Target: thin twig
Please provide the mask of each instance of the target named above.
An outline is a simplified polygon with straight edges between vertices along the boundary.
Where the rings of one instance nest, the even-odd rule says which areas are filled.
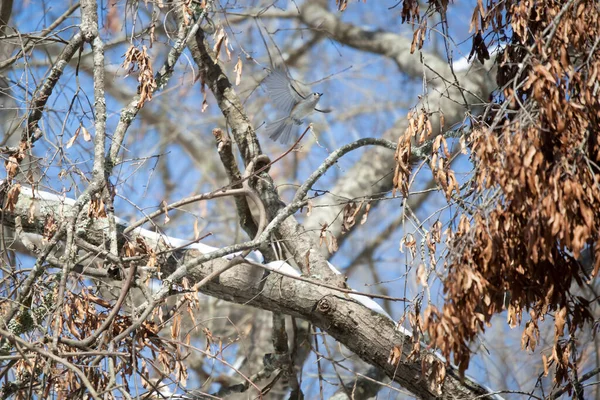
[[[96,400],[102,400],[84,373],[78,368],[63,358],[37,347],[13,334],[0,328],[0,335],[14,344],[18,344],[26,348],[31,351],[39,353],[40,355],[51,359],[61,364],[62,364],[74,373],[80,378],[81,382],[87,389],[92,397]]]
[[[51,24],[46,28],[42,30],[38,37],[40,39],[44,38],[53,32],[56,27],[57,27],[71,15],[75,11],[80,7],[80,3],[78,2],[74,4],[60,16]],[[15,55],[8,59],[4,61],[0,62],[0,72],[1,72],[26,54],[35,47],[36,44],[34,40],[31,40],[26,43]]]

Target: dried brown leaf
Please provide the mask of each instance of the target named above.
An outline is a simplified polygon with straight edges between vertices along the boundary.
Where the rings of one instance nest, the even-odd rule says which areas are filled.
[[[234,68],[234,72],[236,72],[236,78],[235,83],[238,87],[241,81],[243,65],[241,58],[238,58],[238,62],[236,64]]]
[[[79,134],[81,130],[81,126],[79,127],[78,127],[73,136],[70,138],[65,147],[67,148],[67,149],[72,147]]]
[[[9,211],[10,212],[14,212],[16,208],[16,206],[20,192],[21,192],[21,185],[18,183],[11,186],[6,195],[5,206],[5,210]]]
[[[164,224],[166,225],[170,220],[168,213],[169,211],[168,207],[168,203],[164,200],[162,200],[161,203],[161,207],[165,216],[164,219]]]
[[[92,140],[92,138],[88,130],[83,126],[81,126],[81,132],[85,141],[88,142]]]
[[[365,210],[362,216],[360,224],[362,225],[366,223],[368,218],[369,212],[371,207],[371,203],[370,202],[366,204]]]
[[[400,347],[396,345],[391,349],[387,362],[391,365],[396,366],[400,361],[402,356],[402,352]]]

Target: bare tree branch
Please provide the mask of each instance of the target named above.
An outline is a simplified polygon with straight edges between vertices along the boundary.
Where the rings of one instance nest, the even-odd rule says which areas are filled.
[[[437,394],[432,392],[425,380],[415,378],[421,375],[421,361],[400,362],[396,367],[387,361],[393,346],[400,346],[406,358],[412,348],[411,339],[397,330],[394,322],[332,289],[320,285],[271,273],[264,281],[261,274],[252,273],[256,266],[239,261],[229,272],[220,274],[219,281],[209,279],[200,289],[202,293],[239,304],[244,304],[305,319],[322,329],[345,345],[365,361],[385,371],[386,375],[422,398],[439,398]],[[60,208],[65,215],[70,215],[77,210],[70,204],[63,204],[57,199],[52,201],[52,195],[44,195],[44,199],[34,198],[22,193],[16,205],[14,213],[7,213],[5,220],[8,226],[14,226],[14,218],[21,215],[24,231],[32,233],[39,232],[47,212],[58,213]],[[163,264],[164,271],[171,274],[180,269],[179,265],[187,260],[194,260],[182,275],[194,282],[200,282],[229,265],[230,260],[214,257],[230,251],[217,251],[204,255],[194,248],[187,250],[178,250],[172,261]],[[467,379],[462,384],[457,372],[453,372],[450,366],[442,391],[442,398],[470,397],[487,393],[486,389]],[[85,239],[93,243],[101,243],[107,221],[98,220],[93,223],[94,228],[86,230]],[[145,230],[136,230],[151,247],[161,247],[169,240]],[[26,217],[32,208],[37,211],[34,220],[29,222]],[[195,264],[198,259],[211,260]],[[119,226],[121,232],[127,228],[123,225]],[[32,207],[31,202],[38,205]],[[161,297],[159,290],[157,298]]]

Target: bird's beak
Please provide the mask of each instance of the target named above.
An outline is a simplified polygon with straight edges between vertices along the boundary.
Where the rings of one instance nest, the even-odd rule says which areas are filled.
[[[319,93],[318,92],[319,96],[323,96],[323,93]]]

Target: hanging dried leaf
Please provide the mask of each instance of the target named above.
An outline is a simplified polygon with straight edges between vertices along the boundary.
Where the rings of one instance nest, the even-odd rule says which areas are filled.
[[[81,126],[81,132],[85,141],[88,142],[92,140],[92,138],[88,130],[83,126]]]
[[[319,245],[322,246],[323,242],[326,240],[327,236],[327,232],[328,224],[322,224],[319,236]]]
[[[468,57],[468,61],[472,61],[471,60],[474,54],[477,54],[478,61],[482,64],[484,64],[486,60],[490,60],[490,55],[486,45],[480,31],[478,31],[473,38],[473,42],[471,51]]]
[[[205,80],[201,78],[201,92],[203,96],[202,106],[201,107],[201,111],[202,113],[205,112],[208,107],[207,98],[206,86],[204,81]]]
[[[44,224],[43,237],[43,242],[46,242],[54,236],[58,229],[58,227],[57,223],[52,214],[48,214],[46,217]]]
[[[161,207],[165,216],[164,219],[164,224],[166,225],[170,220],[168,213],[169,211],[167,202],[164,200],[162,200],[161,203]]]
[[[348,4],[348,0],[336,0],[336,4],[338,8],[338,10],[342,12],[346,10]]]
[[[242,73],[243,65],[241,58],[238,57],[238,61],[235,66],[234,68],[234,72],[236,72],[236,78],[235,83],[238,87],[241,82]]]
[[[416,241],[413,235],[409,233],[409,234],[405,235],[400,242],[400,246],[399,250],[402,254],[404,251],[404,245],[408,249],[413,259],[416,255]]]
[[[198,224],[198,219],[195,219],[194,222],[193,226],[194,236],[194,240],[198,240],[200,236],[200,230]]]
[[[17,184],[11,186],[6,195],[5,206],[4,204],[4,209],[10,212],[14,212],[15,210],[19,195],[21,191],[21,186],[18,182]]]
[[[28,209],[28,223],[30,224],[34,223],[36,218],[35,219],[36,204],[37,203],[32,201]]]
[[[361,220],[360,224],[362,225],[366,223],[367,221],[369,212],[371,207],[371,203],[369,201],[366,206],[362,217]]]
[[[327,242],[328,246],[328,251],[331,253],[335,253],[338,249],[338,244],[337,239],[334,234],[329,234],[328,237],[329,238]]]
[[[351,228],[355,225],[356,221],[356,216],[360,211],[364,202],[364,201],[359,204],[353,203],[348,203],[344,208],[342,222],[342,234],[349,232]]]
[[[227,55],[229,62],[231,59],[231,53],[229,49],[229,41],[226,33],[223,27],[219,26],[216,31],[214,35],[215,41],[213,48],[213,52],[215,52],[215,59],[214,63],[216,64],[218,62],[222,47],[224,48]]]
[[[387,361],[389,365],[397,366],[400,361],[402,356],[402,352],[400,347],[395,345],[391,350]]]
[[[81,130],[81,126],[79,126],[72,137],[71,138],[67,143],[65,147],[68,149],[69,148],[71,148],[78,136]]]
[[[171,324],[171,337],[174,341],[178,341],[179,339],[180,332],[181,328],[181,315],[182,314],[178,313],[173,317]]]
[[[416,276],[417,280],[417,283],[423,286],[423,287],[427,287],[428,286],[427,279],[427,271],[425,265],[421,262],[417,268]]]
[[[96,194],[91,200],[89,205],[88,212],[88,217],[95,219],[101,218],[105,218],[107,217],[104,200],[100,194]]]

